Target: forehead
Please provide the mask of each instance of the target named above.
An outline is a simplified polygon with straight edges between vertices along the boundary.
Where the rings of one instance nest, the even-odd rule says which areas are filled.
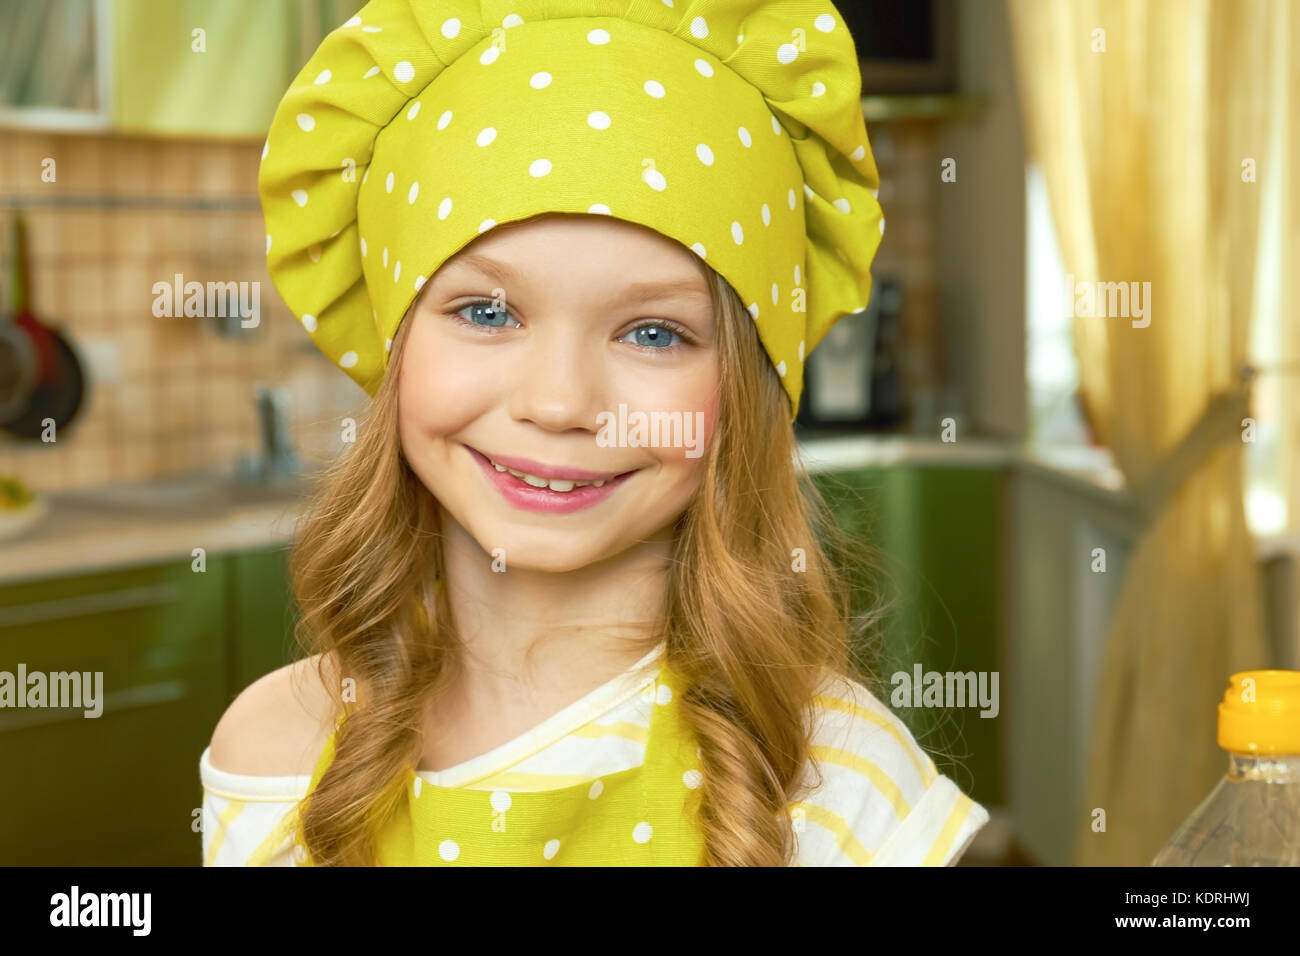
[[[439,271],[483,271],[484,260],[491,260],[506,267],[506,275],[536,273],[603,280],[603,284],[637,281],[641,279],[680,280],[706,291],[706,270],[694,252],[648,227],[607,215],[549,213],[493,228],[450,257]]]

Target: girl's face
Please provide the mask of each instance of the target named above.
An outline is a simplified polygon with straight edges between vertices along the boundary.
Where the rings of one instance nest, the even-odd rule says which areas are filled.
[[[714,426],[719,379],[713,309],[704,273],[694,253],[649,229],[602,215],[552,215],[495,228],[447,261],[425,285],[409,321],[399,374],[399,429],[404,455],[446,517],[453,518],[491,557],[503,557],[507,567],[566,572],[618,554],[640,542],[671,540],[672,528],[698,486]],[[526,480],[496,466],[527,473]]]

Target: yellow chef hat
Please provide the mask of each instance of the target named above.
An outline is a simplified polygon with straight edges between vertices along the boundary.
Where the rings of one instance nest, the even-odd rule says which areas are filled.
[[[398,325],[424,282],[439,266],[490,228],[545,212],[607,215],[647,226],[691,249],[730,283],[746,306],[797,415],[806,357],[838,319],[865,308],[871,288],[870,266],[885,228],[877,198],[878,176],[861,113],[861,79],[854,43],[842,18],[828,0],[371,0],[358,14],[327,35],[277,107],[262,157],[258,184],[266,221],[268,269],[278,290],[319,348],[372,396],[378,388]]]

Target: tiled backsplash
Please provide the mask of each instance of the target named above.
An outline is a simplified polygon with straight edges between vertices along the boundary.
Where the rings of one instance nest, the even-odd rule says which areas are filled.
[[[261,450],[253,396],[256,383],[285,384],[291,393],[291,436],[301,459],[322,462],[339,453],[341,419],[361,413],[369,399],[318,352],[279,298],[265,270],[265,233],[255,185],[262,143],[228,143],[5,131],[0,139],[0,251],[7,297],[10,271],[9,227],[15,203],[25,208],[32,279],[32,306],[39,317],[63,329],[87,366],[88,390],[80,415],[52,444],[0,436],[0,475],[15,474],[36,490],[56,490],[190,472],[229,470],[241,455]],[[903,331],[909,387],[935,385],[936,333],[933,250],[934,192],[939,181],[930,122],[873,124],[870,134],[882,178],[880,197],[888,226],[875,269],[902,278],[904,293]],[[260,325],[235,339],[219,336],[215,318],[154,317],[155,282],[171,282],[178,273],[186,282],[260,282]],[[43,162],[54,159],[56,181],[42,181]],[[44,205],[56,198],[88,197],[87,201],[63,206]]]
[[[307,462],[327,460],[340,449],[340,419],[363,409],[367,396],[318,353],[280,300],[265,270],[265,232],[255,186],[261,143],[218,143],[6,131],[0,142],[0,192],[5,204],[0,242],[6,303],[10,285],[12,207],[22,204],[27,225],[32,307],[37,317],[61,329],[82,358],[89,385],[79,415],[53,444],[0,436],[0,474],[15,474],[36,490],[55,490],[195,471],[215,472],[232,468],[240,454],[261,451],[254,401],[255,384],[286,385],[291,395],[291,431],[299,456]],[[260,323],[233,338],[220,336],[216,318],[154,316],[155,282],[173,283],[178,273],[185,282],[259,283]],[[55,182],[42,181],[43,161],[54,159]]]
[[[869,124],[868,135],[881,179],[879,199],[887,227],[873,266],[873,274],[892,276],[900,280],[902,291],[901,332],[904,391],[915,400],[928,393],[938,396],[944,392],[949,378],[942,366],[941,326],[938,315],[935,268],[935,227],[937,212],[937,190],[941,188],[939,156],[936,150],[937,124],[928,118]]]

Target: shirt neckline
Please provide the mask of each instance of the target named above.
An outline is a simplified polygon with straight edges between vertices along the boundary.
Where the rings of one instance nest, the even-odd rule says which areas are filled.
[[[637,694],[643,687],[657,678],[667,643],[662,642],[631,667],[518,736],[480,755],[439,771],[416,770],[414,774],[424,781],[443,788],[464,787],[509,768],[575,731],[607,711]],[[646,673],[653,665],[654,671]]]
[[[436,786],[447,787],[464,786],[513,766],[527,757],[566,736],[635,695],[657,678],[666,649],[666,642],[662,642],[629,669],[515,738],[481,755],[440,771],[415,771],[418,777]],[[201,754],[200,765],[204,786],[223,795],[256,800],[283,800],[300,799],[310,782],[312,774],[266,776],[229,773],[213,766],[210,761],[210,746]],[[653,665],[657,665],[651,673],[644,672]]]

